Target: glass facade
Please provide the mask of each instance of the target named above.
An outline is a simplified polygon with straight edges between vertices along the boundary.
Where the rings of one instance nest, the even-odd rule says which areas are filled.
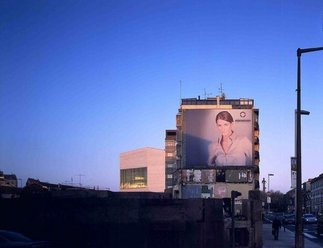
[[[147,167],[140,167],[142,168],[125,169],[121,169],[120,176],[120,181],[121,189],[126,189],[143,188],[147,187]]]

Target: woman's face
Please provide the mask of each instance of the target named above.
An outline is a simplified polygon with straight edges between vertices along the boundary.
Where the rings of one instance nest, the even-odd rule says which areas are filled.
[[[218,127],[220,131],[223,136],[230,136],[232,133],[232,123],[229,122],[221,119],[218,119],[217,122],[217,127]]]

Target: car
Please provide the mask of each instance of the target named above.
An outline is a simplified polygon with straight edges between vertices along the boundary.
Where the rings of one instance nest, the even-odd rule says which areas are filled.
[[[295,216],[294,214],[290,214],[288,215],[284,215],[283,222],[285,224],[295,224]]]
[[[11,248],[15,247],[24,248],[44,248],[48,247],[48,243],[45,241],[36,241],[29,238],[20,233],[13,231],[4,230],[0,230],[0,248]]]
[[[303,218],[303,222],[307,224],[312,224],[317,223],[317,218],[312,214],[304,214],[302,220]]]

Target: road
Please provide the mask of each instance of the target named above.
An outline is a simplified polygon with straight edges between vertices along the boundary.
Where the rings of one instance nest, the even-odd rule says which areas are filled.
[[[317,224],[304,224],[303,228],[304,232],[304,237],[311,240],[311,241],[316,243],[323,247],[323,236],[322,234],[320,235],[317,234]],[[295,232],[295,225],[289,224],[290,225],[286,225],[286,229],[291,230],[289,231]],[[283,229],[282,230],[283,232]]]
[[[323,247],[323,234],[319,235],[317,233],[317,224],[304,224],[303,226],[304,234],[304,238],[310,239],[313,243],[314,242],[322,247]],[[272,221],[275,217],[275,215],[265,215],[264,222],[271,223]],[[293,224],[289,224],[285,225],[285,228],[295,233],[295,225]],[[282,227],[281,231],[283,232],[284,229]]]

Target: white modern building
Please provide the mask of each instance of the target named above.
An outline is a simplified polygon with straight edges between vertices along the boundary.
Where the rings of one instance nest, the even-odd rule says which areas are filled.
[[[120,156],[120,191],[125,192],[164,192],[165,188],[165,150],[148,147],[143,148],[121,153]]]

